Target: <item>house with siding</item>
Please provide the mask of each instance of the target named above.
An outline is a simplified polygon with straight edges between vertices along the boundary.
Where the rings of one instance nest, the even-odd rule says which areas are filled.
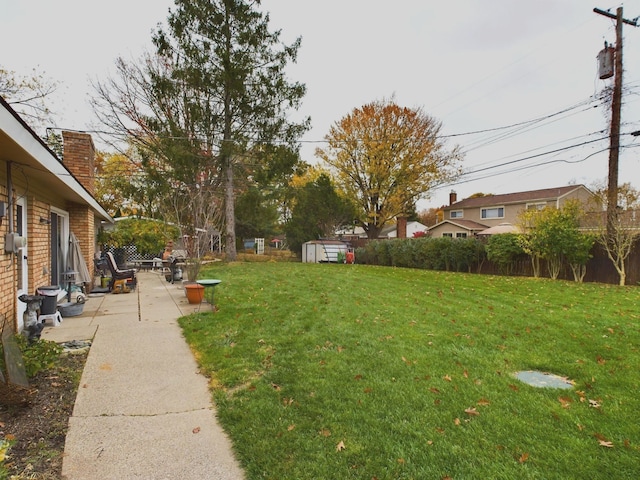
[[[91,275],[93,275],[93,260],[96,249],[97,230],[102,221],[112,222],[111,218],[94,197],[94,173],[95,151],[90,134],[74,132],[63,132],[64,160],[60,160],[10,106],[5,100],[0,97],[0,243],[0,288],[4,294],[0,299],[0,321],[18,331],[23,329],[26,304],[17,298],[23,294],[35,294],[39,287],[57,285],[64,286],[64,273],[68,267],[67,257],[72,233],[77,237],[80,249]]]
[[[548,206],[560,208],[569,200],[576,200],[586,205],[593,201],[595,195],[583,185],[571,185],[567,186],[497,195],[476,196],[457,201],[457,196],[455,192],[451,192],[449,205],[443,209],[443,221],[429,228],[430,235],[436,237],[447,236],[461,238],[482,234],[487,229],[500,226],[505,227],[511,225],[514,229],[518,222],[518,217],[523,210],[535,209],[540,210]]]

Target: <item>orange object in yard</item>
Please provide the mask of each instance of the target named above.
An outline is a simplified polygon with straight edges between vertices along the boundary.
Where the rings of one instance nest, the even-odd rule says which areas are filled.
[[[355,253],[352,251],[348,251],[346,254],[346,262],[347,264],[351,264],[355,263]]]

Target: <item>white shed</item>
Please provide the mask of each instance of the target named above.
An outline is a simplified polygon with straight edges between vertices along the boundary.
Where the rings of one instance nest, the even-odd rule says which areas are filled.
[[[305,263],[338,262],[338,253],[341,252],[346,256],[348,249],[347,245],[344,242],[332,240],[316,240],[307,242],[302,245],[302,262]]]

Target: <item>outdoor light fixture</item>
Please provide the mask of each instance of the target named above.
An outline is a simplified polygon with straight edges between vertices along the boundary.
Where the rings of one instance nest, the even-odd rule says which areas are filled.
[[[42,217],[39,218],[39,223],[48,225],[52,222],[49,219]]]

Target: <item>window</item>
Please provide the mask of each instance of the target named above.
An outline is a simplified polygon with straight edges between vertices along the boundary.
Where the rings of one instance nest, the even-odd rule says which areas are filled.
[[[481,209],[481,218],[486,219],[503,218],[504,216],[504,207],[494,207],[490,208],[485,208]]]
[[[442,235],[443,237],[447,237],[452,238],[453,236],[453,234],[451,233],[443,233]]]
[[[450,218],[453,219],[459,218],[463,218],[463,210],[452,210],[454,211],[450,211]]]
[[[539,202],[535,203],[530,203],[526,204],[526,209],[529,210],[543,210],[546,206],[546,202]]]
[[[456,234],[456,238],[467,238],[467,233],[465,232],[457,232]]]

